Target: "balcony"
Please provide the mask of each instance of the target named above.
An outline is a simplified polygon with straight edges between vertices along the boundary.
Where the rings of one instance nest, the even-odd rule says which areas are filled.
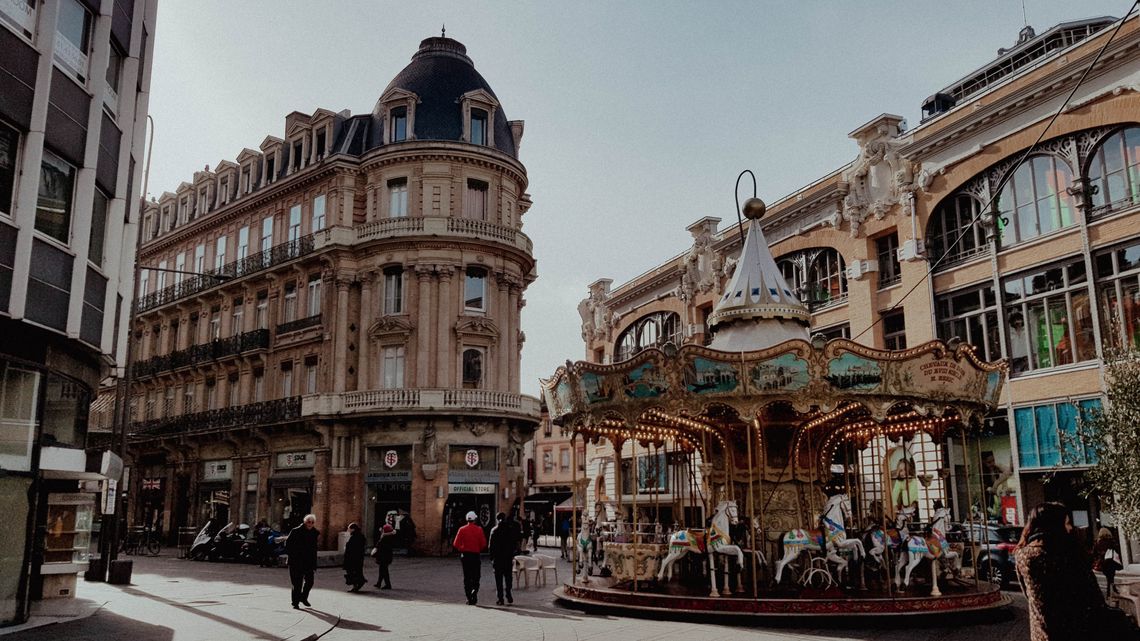
[[[487,221],[463,218],[437,217],[402,217],[372,221],[355,227],[355,242],[360,243],[374,240],[413,236],[431,236],[467,238],[497,242],[512,246],[528,254],[532,254],[533,246],[531,239],[519,230]]]
[[[134,363],[134,378],[148,378],[164,372],[261,349],[268,349],[270,340],[269,331],[265,329],[260,329],[198,345]]]
[[[320,326],[322,318],[320,314],[298,319],[277,325],[276,332],[278,336],[289,333],[294,332],[313,327]]]
[[[530,396],[500,391],[469,389],[396,388],[347,392],[339,394],[325,394],[311,395],[303,397],[302,416],[346,414],[391,411],[412,413],[427,412],[455,413],[459,411],[467,411],[517,415],[538,420],[540,409],[538,399]]]
[[[242,277],[259,272],[314,252],[314,236],[310,235],[278,245],[224,265],[205,274],[185,278],[179,283],[139,298],[137,312],[143,312],[188,297],[218,286],[224,281]]]
[[[258,427],[297,420],[301,417],[301,397],[286,398],[159,419],[132,423],[130,430],[131,440],[137,440],[176,435],[180,436],[210,432],[214,432],[246,427]]]

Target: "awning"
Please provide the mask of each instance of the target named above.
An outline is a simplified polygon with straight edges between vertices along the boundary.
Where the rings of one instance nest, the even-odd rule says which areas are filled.
[[[556,505],[566,500],[571,497],[573,493],[569,491],[555,491],[553,492],[544,492],[528,495],[523,499],[526,504],[541,504]]]
[[[555,512],[561,512],[584,511],[585,509],[584,499],[580,499],[577,503],[573,504],[573,497],[570,497],[555,506]]]

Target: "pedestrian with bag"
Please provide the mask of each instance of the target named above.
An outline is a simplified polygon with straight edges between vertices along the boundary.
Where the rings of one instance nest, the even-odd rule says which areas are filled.
[[[397,536],[395,528],[390,524],[386,523],[381,529],[379,533],[374,553],[376,561],[379,567],[379,574],[375,587],[381,589],[392,589],[389,571],[389,567],[393,560],[395,543]]]
[[[316,567],[319,531],[315,526],[316,518],[312,513],[303,518],[302,523],[291,530],[286,540],[286,549],[290,578],[292,586],[291,599],[293,609],[299,609],[299,603],[311,608],[308,597],[313,586]]]
[[[1106,578],[1105,598],[1110,597],[1113,592],[1119,593],[1114,582],[1116,573],[1123,568],[1122,562],[1116,538],[1108,528],[1101,527],[1098,533],[1093,550],[1093,569],[1102,573]]]
[[[1136,628],[1122,612],[1108,608],[1102,596],[1086,556],[1081,553],[1079,541],[1073,534],[1072,513],[1061,503],[1047,502],[1031,510],[1015,553],[1016,566],[1028,604],[1030,635],[1031,641],[1085,641],[1090,638],[1117,639],[1136,639]]]
[[[568,560],[571,558],[567,547],[567,543],[570,533],[571,526],[569,517],[566,517],[560,522],[558,534],[560,541],[561,557]]]
[[[473,511],[469,511],[466,515],[466,524],[458,530],[453,542],[453,548],[460,553],[464,579],[464,590],[468,605],[477,605],[477,601],[481,569],[481,559],[480,555],[487,547],[482,527],[477,523],[478,515]]]
[[[367,583],[363,570],[367,542],[365,537],[356,523],[350,523],[347,529],[349,536],[345,546],[344,555],[342,566],[346,584],[352,586],[350,592],[358,592],[363,585]]]
[[[507,603],[513,604],[512,588],[513,576],[513,561],[520,538],[520,527],[515,519],[508,519],[504,512],[498,512],[497,517],[497,525],[492,529],[488,546],[494,572],[497,599],[496,605],[504,605],[504,597]]]

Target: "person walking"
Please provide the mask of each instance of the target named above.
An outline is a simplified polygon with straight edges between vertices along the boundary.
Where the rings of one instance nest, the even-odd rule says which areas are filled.
[[[352,586],[350,592],[358,592],[367,581],[363,569],[364,561],[366,554],[365,550],[367,543],[366,538],[356,523],[350,523],[347,529],[349,536],[345,546],[344,556],[342,566],[344,570],[346,584]]]
[[[377,542],[375,556],[379,569],[379,575],[375,587],[381,589],[392,589],[389,568],[393,560],[393,553],[397,537],[397,532],[391,524],[386,523],[381,529]]]
[[[1108,528],[1101,527],[1098,533],[1092,553],[1093,561],[1093,569],[1102,573],[1106,578],[1105,598],[1110,597],[1113,592],[1118,592],[1114,584],[1115,574],[1123,567],[1116,539]]]
[[[1031,641],[1076,641],[1090,638],[1090,634],[1102,629],[1107,621],[1107,609],[1089,565],[1072,533],[1073,527],[1070,511],[1060,503],[1047,502],[1033,509],[1028,518],[1016,551],[1015,562],[1028,603]]]
[[[497,596],[496,605],[504,605],[504,597],[507,603],[513,604],[512,588],[513,576],[513,561],[520,538],[521,531],[516,519],[508,519],[506,513],[501,512],[497,513],[497,525],[491,530],[490,539],[488,545],[494,573]]]
[[[536,554],[539,550],[539,541],[543,528],[543,520],[539,517],[534,517],[531,530],[532,546],[532,552]]]
[[[564,519],[560,522],[558,534],[560,540],[561,556],[564,559],[570,559],[567,547],[567,543],[570,533],[571,526],[569,518],[562,518]]]
[[[314,514],[308,514],[303,518],[302,523],[291,530],[286,541],[286,548],[292,590],[291,597],[293,609],[299,609],[299,602],[307,607],[311,607],[308,597],[314,583],[314,575],[317,562],[317,555],[319,531],[315,526],[316,518]]]
[[[478,515],[473,511],[469,511],[466,515],[466,525],[458,529],[452,546],[460,553],[464,579],[464,589],[468,605],[477,605],[477,600],[481,569],[481,554],[487,546],[482,527],[478,523]]]

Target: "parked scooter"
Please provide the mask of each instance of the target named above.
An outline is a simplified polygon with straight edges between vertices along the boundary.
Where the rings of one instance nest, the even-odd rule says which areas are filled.
[[[245,524],[239,524],[229,523],[216,534],[213,540],[213,545],[208,554],[209,561],[242,561],[245,550],[245,546],[250,528]]]
[[[284,543],[278,540],[283,540],[282,534],[263,523],[255,530],[245,544],[246,550],[244,556],[250,562],[255,562],[262,567],[276,567],[279,557],[285,553]]]
[[[215,527],[213,521],[208,521],[195,538],[192,543],[189,553],[189,559],[200,561],[208,559],[211,551],[214,545],[214,540],[216,533],[213,528]]]

